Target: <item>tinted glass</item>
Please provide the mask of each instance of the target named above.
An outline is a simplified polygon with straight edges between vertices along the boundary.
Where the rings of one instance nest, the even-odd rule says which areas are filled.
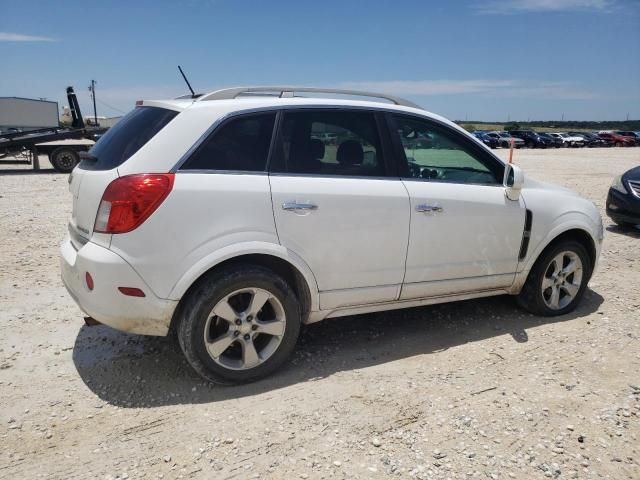
[[[105,133],[91,149],[89,153],[98,159],[96,160],[84,160],[80,163],[79,168],[90,170],[109,170],[119,166],[135,153],[152,138],[178,114],[176,111],[153,107],[137,107],[126,115]]]
[[[230,120],[224,123],[211,134],[181,168],[183,170],[212,170],[235,171],[265,171],[275,120],[276,113],[265,113],[267,114],[244,115]]]
[[[385,172],[382,155],[382,151],[375,118],[372,113],[353,111],[329,111],[315,110],[299,112],[285,112],[277,152],[271,167],[272,172],[306,174],[350,176],[383,176]]]
[[[459,133],[445,127],[426,121],[412,117],[394,116],[395,128],[402,146],[405,157],[402,167],[404,177],[444,182],[483,184],[502,184],[503,166],[480,147],[466,139]]]

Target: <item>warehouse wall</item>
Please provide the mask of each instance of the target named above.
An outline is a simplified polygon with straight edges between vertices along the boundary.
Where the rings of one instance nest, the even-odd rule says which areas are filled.
[[[6,97],[0,99],[0,127],[15,127],[24,129],[50,127],[58,125],[58,103],[54,102],[20,98]]]

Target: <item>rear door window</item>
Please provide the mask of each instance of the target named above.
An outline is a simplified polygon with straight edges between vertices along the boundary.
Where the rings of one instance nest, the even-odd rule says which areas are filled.
[[[84,160],[79,164],[79,168],[87,170],[110,170],[121,165],[134,154],[170,122],[179,112],[162,108],[144,106],[135,108],[121,119],[103,135],[89,152],[96,160]]]
[[[315,110],[288,112],[284,113],[278,142],[270,172],[327,176],[376,177],[386,175],[380,138],[375,117],[372,112],[361,111]]]

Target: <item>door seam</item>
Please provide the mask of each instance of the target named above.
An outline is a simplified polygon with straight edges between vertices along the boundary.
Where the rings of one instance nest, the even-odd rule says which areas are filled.
[[[407,270],[407,265],[409,249],[410,242],[411,236],[412,214],[411,203],[411,196],[409,192],[407,187],[402,179],[399,180],[407,194],[409,217],[408,232],[405,253],[404,270],[402,279],[396,300],[400,300],[405,283]]]

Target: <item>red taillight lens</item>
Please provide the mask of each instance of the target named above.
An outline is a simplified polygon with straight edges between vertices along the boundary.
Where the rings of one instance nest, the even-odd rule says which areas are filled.
[[[130,232],[142,224],[158,207],[168,195],[172,189],[174,181],[174,173],[168,174],[138,174],[121,177],[111,182],[103,194],[96,218],[94,232],[115,234]]]
[[[127,296],[140,297],[144,297],[146,296],[144,292],[141,289],[133,287],[118,287],[118,290],[123,294]]]
[[[85,275],[85,281],[88,289],[91,291],[94,289],[94,282],[92,277],[89,272],[86,272]]]

